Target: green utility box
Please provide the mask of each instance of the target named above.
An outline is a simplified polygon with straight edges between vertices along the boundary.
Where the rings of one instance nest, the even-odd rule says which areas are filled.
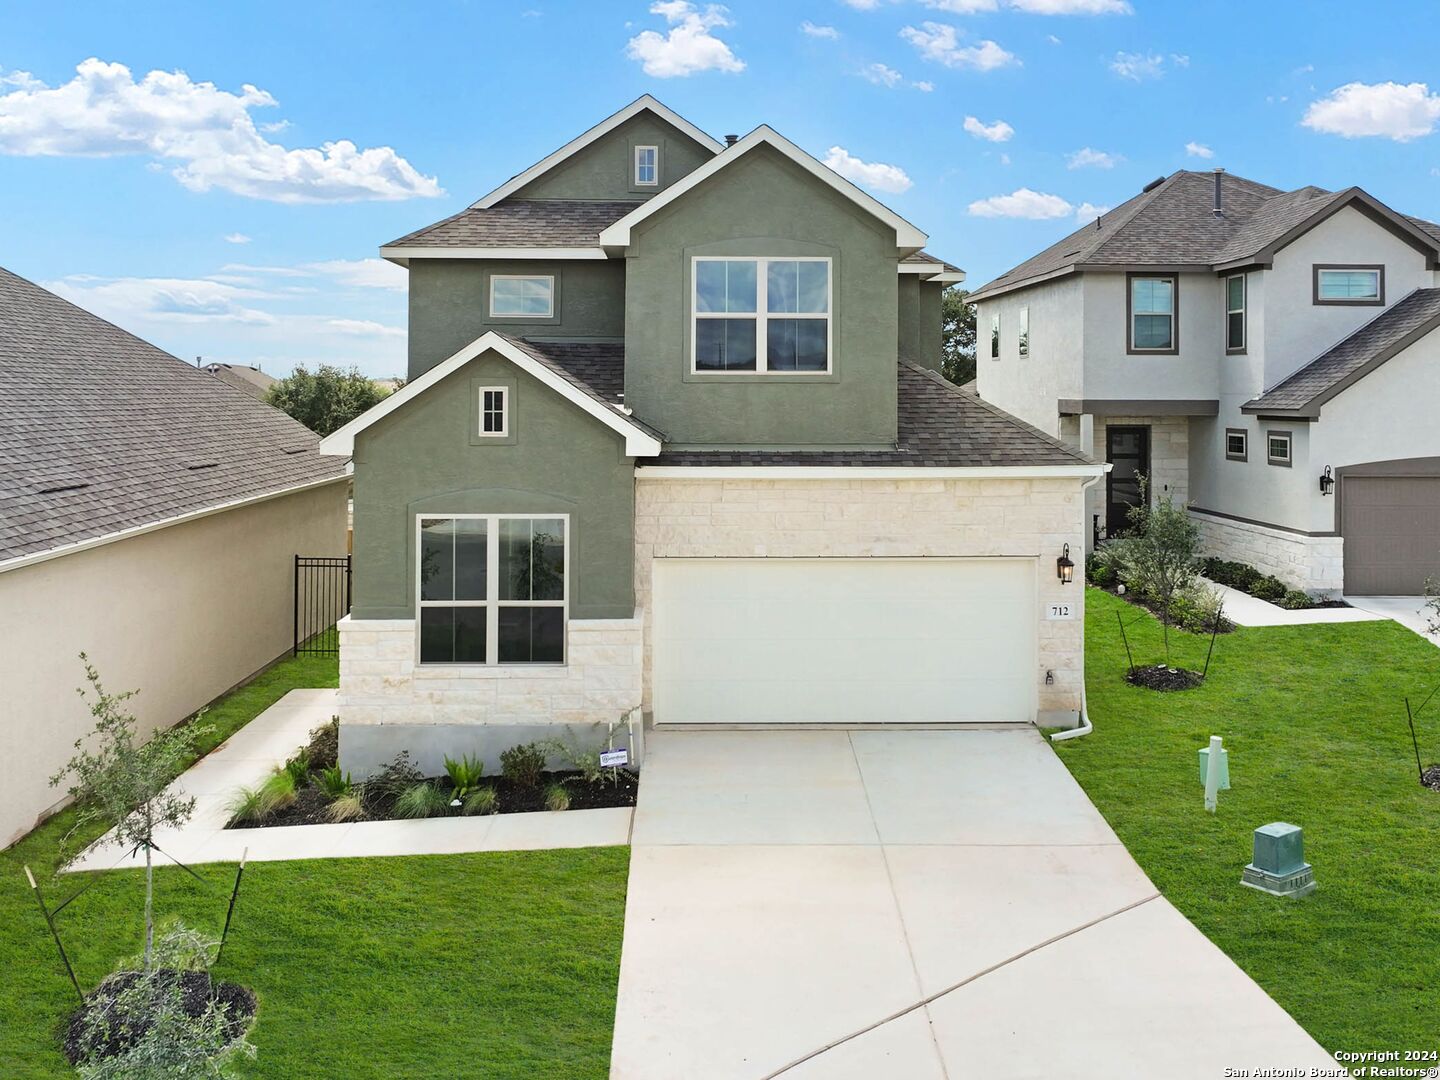
[[[1278,896],[1301,897],[1316,889],[1312,866],[1304,861],[1302,828],[1282,822],[1262,826],[1254,830],[1252,862],[1244,867],[1241,884]]]

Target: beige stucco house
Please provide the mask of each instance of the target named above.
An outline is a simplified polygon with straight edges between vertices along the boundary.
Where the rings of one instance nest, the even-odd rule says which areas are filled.
[[[316,454],[317,436],[275,409],[5,270],[0,270],[0,494],[0,846],[18,839],[64,799],[48,782],[93,723],[76,689],[84,680],[78,653],[87,652],[109,690],[140,689],[131,705],[145,733],[177,723],[277,658],[292,646],[292,567],[295,554],[341,555],[345,550],[347,484],[342,463]]]

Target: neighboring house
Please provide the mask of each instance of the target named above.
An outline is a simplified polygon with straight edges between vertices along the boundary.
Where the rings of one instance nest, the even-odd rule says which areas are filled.
[[[342,462],[316,454],[317,437],[286,416],[220,384],[216,379],[17,276],[0,271],[0,566],[0,768],[0,846],[14,841],[63,799],[63,790],[47,786],[94,722],[75,689],[85,682],[79,652],[87,652],[109,691],[140,690],[129,704],[145,734],[183,719],[285,652],[291,646],[293,556],[344,553],[346,485]]]
[[[1313,186],[1285,192],[1219,171],[1177,172],[976,291],[980,396],[1114,465],[1107,481],[1090,494],[1089,511],[1099,533],[1114,535],[1127,528],[1127,510],[1139,500],[1139,476],[1149,477],[1151,493],[1189,504],[1209,553],[1243,561],[1313,594],[1416,594],[1440,568],[1440,428],[1434,417],[1440,390],[1439,226],[1396,212],[1356,187],[1332,193]]]
[[[223,381],[262,401],[266,399],[269,391],[279,380],[256,367],[221,363],[205,364],[203,369]]]
[[[409,372],[404,388],[322,442],[322,452],[354,457],[355,609],[341,627],[341,756],[359,775],[407,748],[434,769],[442,751],[484,753],[569,727],[577,738],[640,707],[659,724],[1004,721],[1074,723],[1082,698],[1082,588],[1058,581],[1057,559],[1083,546],[1082,486],[1102,470],[1085,456],[948,384],[939,376],[941,291],[961,274],[922,254],[926,234],[765,126],[723,145],[646,96],[522,172],[462,212],[383,247],[382,256],[409,268]]]

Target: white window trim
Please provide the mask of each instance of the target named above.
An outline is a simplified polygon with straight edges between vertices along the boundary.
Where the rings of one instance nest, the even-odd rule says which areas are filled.
[[[659,183],[659,145],[635,145],[633,155],[633,170],[632,177],[634,187],[657,187]],[[647,182],[640,178],[641,156],[643,151],[651,151],[653,155],[651,164],[653,178]]]
[[[570,582],[571,516],[567,513],[523,513],[489,514],[428,512],[415,514],[414,546],[415,634],[414,642],[416,666],[428,669],[439,667],[536,669],[565,667],[568,663],[569,589]],[[486,600],[422,600],[420,557],[422,538],[421,522],[426,519],[465,520],[487,520],[486,541]],[[498,596],[500,537],[499,522],[507,519],[547,519],[563,521],[564,558],[562,570],[563,598],[558,601],[524,600],[500,600]],[[486,607],[486,659],[483,663],[450,661],[421,662],[421,609],[427,607]],[[562,659],[558,662],[520,663],[499,664],[499,610],[503,607],[557,607],[562,609]]]
[[[1234,429],[1225,431],[1223,449],[1227,460],[1238,461],[1248,461],[1248,430],[1240,429]],[[1238,437],[1241,441],[1241,448],[1237,451],[1232,451],[1230,447],[1230,439]]]
[[[1380,300],[1382,285],[1382,270],[1369,267],[1331,267],[1317,269],[1316,294],[1317,299],[1326,304],[1343,304],[1347,303],[1364,304],[1374,304]],[[1363,274],[1371,276],[1375,283],[1374,293],[1362,296],[1325,297],[1321,286],[1327,274]]]
[[[537,274],[492,274],[490,278],[489,299],[489,318],[511,320],[542,319],[555,318],[555,275]],[[549,282],[550,290],[550,304],[547,312],[526,314],[497,312],[495,305],[495,286],[497,282],[508,280],[544,280]]]
[[[1293,437],[1290,432],[1278,431],[1266,431],[1266,459],[1268,464],[1285,465],[1293,465]],[[1285,445],[1285,455],[1272,454],[1271,439],[1276,440],[1283,440]]]
[[[504,438],[509,436],[509,387],[500,385],[477,387],[479,408],[477,437],[492,438]],[[501,397],[500,419],[501,426],[499,431],[486,431],[484,427],[486,414],[485,397],[486,393],[499,393]]]
[[[786,376],[822,376],[832,374],[834,369],[833,333],[835,316],[833,298],[833,259],[829,257],[795,256],[692,256],[691,263],[690,327],[690,373],[704,377],[751,376],[768,374]],[[723,370],[697,368],[697,324],[703,319],[732,319],[752,318],[756,321],[756,367],[752,370]],[[768,319],[773,318],[786,320],[803,319],[826,319],[826,367],[820,370],[806,371],[778,369],[772,372],[768,366]],[[827,265],[826,313],[768,312],[768,265],[773,262],[819,262]],[[699,312],[698,307],[698,265],[702,262],[731,262],[754,262],[756,266],[756,312]]]
[[[1224,328],[1224,347],[1227,352],[1236,353],[1246,351],[1248,344],[1248,279],[1245,273],[1226,275],[1225,280],[1226,317]],[[1237,314],[1241,315],[1241,339],[1238,345],[1231,345],[1229,334],[1230,317]],[[1229,297],[1229,283],[1237,278],[1241,283],[1241,299],[1239,308],[1231,308]]]
[[[1030,356],[1030,312],[1029,305],[1019,308],[1017,340],[1017,355],[1022,358]]]

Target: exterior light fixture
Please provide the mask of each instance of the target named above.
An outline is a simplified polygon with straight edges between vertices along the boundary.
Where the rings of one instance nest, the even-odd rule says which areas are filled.
[[[1062,553],[1057,560],[1057,575],[1061,583],[1066,584],[1073,582],[1074,564],[1070,557],[1070,547],[1068,543],[1064,545]]]
[[[1319,479],[1319,488],[1322,496],[1331,494],[1334,490],[1335,482],[1332,472],[1332,467],[1326,464]]]

